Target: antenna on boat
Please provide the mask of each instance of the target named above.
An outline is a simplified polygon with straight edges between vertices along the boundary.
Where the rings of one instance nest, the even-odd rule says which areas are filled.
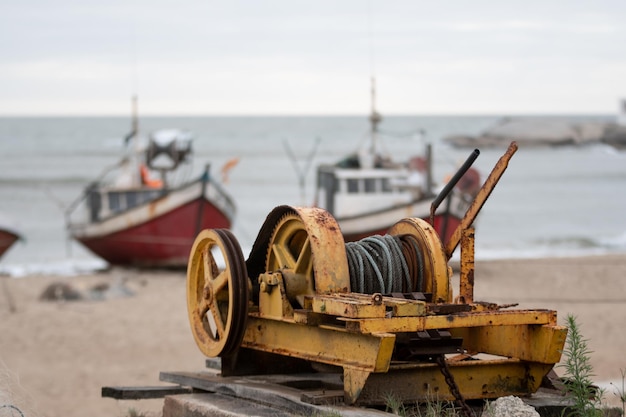
[[[131,45],[132,49],[131,54],[132,63],[131,86],[131,90],[133,94],[131,98],[131,132],[125,137],[125,145],[130,140],[137,136],[139,132],[138,107],[138,74],[137,51],[137,43],[136,22],[133,23],[132,30],[132,40]],[[137,151],[137,141],[135,138],[135,151]]]
[[[378,125],[382,120],[381,114],[376,111],[376,92],[375,77],[371,76],[371,112],[369,117],[371,129],[371,153],[375,154],[377,146]]]
[[[301,195],[301,204],[306,206],[306,194],[305,190],[306,184],[306,175],[310,168],[318,146],[321,138],[317,137],[313,147],[307,156],[304,168],[300,169],[297,159],[289,144],[287,140],[284,140],[284,145],[287,153],[291,161],[298,176],[299,184]]]
[[[132,98],[132,130],[136,135],[137,133],[139,128],[138,115],[138,99],[136,93]]]
[[[373,40],[373,21],[372,17],[373,13],[372,1],[368,1],[368,27],[369,55],[371,79],[371,110],[369,118],[370,124],[370,132],[371,146],[370,151],[372,155],[375,155],[377,150],[378,134],[378,125],[382,120],[382,115],[376,111],[376,81],[374,64],[375,64]]]
[[[124,141],[124,145],[128,145],[129,141],[138,134],[139,125],[138,118],[138,100],[136,94],[132,96],[131,103],[131,112],[132,116],[131,127],[131,131],[125,136]]]
[[[137,137],[139,130],[138,106],[138,98],[136,93],[132,98],[132,130],[134,138],[134,151],[139,154],[139,141]]]

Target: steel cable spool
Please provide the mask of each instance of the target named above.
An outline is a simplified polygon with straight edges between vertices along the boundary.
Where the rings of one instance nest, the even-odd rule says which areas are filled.
[[[267,305],[260,302],[259,296],[267,297],[270,288],[279,284],[278,275],[284,287],[286,302],[282,316],[292,316],[293,309],[304,308],[304,299],[309,295],[353,292],[365,294],[382,294],[420,292],[431,293],[433,302],[451,302],[447,261],[439,236],[427,222],[416,218],[403,219],[391,228],[387,235],[370,236],[357,242],[346,243],[334,218],[322,209],[280,206],[269,215],[246,262],[243,257],[240,246],[231,232],[222,229],[205,230],[198,235],[191,251],[187,274],[187,299],[190,323],[198,346],[209,357],[233,355],[245,332],[249,301],[264,305],[261,314],[265,314]],[[224,268],[218,267],[219,260],[224,263]],[[262,277],[267,280],[261,290]]]
[[[402,245],[402,252],[410,272],[410,276],[412,279],[410,288],[414,291],[422,291],[424,284],[424,257],[415,238],[410,235],[404,235],[399,238]]]
[[[434,302],[450,302],[451,298],[447,260],[440,238],[432,226],[424,220],[416,218],[403,219],[390,228],[388,234],[370,236],[356,242],[345,242],[332,216],[320,209],[282,206],[269,215],[265,226],[273,225],[264,239],[265,271],[282,271],[290,276],[284,286],[289,287],[289,280],[306,277],[308,290],[299,285],[305,291],[299,292],[298,298],[308,294],[334,292],[355,292],[365,294],[383,293],[381,294],[420,292],[433,294]],[[328,283],[337,279],[340,284],[333,283],[335,290],[329,291]],[[338,271],[345,271],[346,282],[338,276],[345,274]],[[336,277],[327,282],[329,272]],[[295,298],[293,293],[289,296],[293,304]]]
[[[348,260],[351,287],[352,291],[366,294],[422,291],[423,275],[423,256],[414,238],[410,236],[374,235],[355,242],[346,242],[346,252]]]

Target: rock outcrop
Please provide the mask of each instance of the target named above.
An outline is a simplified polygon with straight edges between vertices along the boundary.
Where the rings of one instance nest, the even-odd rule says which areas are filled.
[[[569,146],[576,146],[594,143],[605,143],[620,149],[626,149],[626,126],[600,121],[575,122],[561,118],[503,118],[495,125],[476,136],[466,135],[456,135],[445,137],[444,142],[456,147],[494,147],[507,146],[512,141],[516,141],[520,147],[542,146],[546,147]]]

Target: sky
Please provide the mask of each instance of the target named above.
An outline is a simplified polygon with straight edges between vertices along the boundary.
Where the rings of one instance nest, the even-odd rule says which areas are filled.
[[[33,115],[129,115],[131,97],[138,94],[140,115],[361,115],[370,112],[370,79],[376,78],[376,106],[382,114],[616,114],[619,101],[626,97],[626,1],[580,0],[449,0],[435,1],[409,0],[146,0],[0,0],[0,116]]]

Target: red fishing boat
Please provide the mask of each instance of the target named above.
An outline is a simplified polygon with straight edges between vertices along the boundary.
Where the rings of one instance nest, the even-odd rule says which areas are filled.
[[[337,221],[346,241],[355,241],[371,235],[386,234],[388,229],[399,220],[407,217],[430,218],[431,206],[445,186],[433,183],[431,147],[427,145],[423,155],[414,156],[403,162],[394,161],[378,151],[378,125],[383,119],[375,109],[375,88],[372,80],[372,111],[370,117],[371,141],[368,147],[333,164],[318,165],[316,186],[315,205],[329,211]],[[455,185],[446,190],[445,198],[434,213],[433,225],[445,243],[457,227],[480,187],[480,173],[469,163],[455,180]]]
[[[69,235],[110,264],[143,267],[186,267],[190,249],[197,234],[203,229],[216,228],[230,228],[236,211],[235,204],[222,186],[212,176],[208,165],[199,177],[181,181],[183,168],[191,162],[193,138],[191,132],[175,129],[154,131],[149,137],[147,146],[142,148],[135,129],[126,139],[127,153],[115,168],[87,187],[80,199],[70,207],[66,215]]]
[[[4,218],[0,214],[0,259],[4,254],[12,245],[21,238],[19,233],[10,223],[8,219]]]

